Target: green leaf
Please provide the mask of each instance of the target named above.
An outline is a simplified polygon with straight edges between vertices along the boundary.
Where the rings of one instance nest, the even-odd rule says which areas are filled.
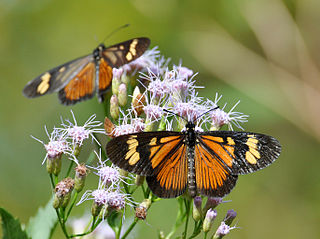
[[[118,232],[120,223],[121,215],[116,211],[112,211],[110,215],[108,215],[107,220],[109,225],[113,230],[116,234]]]
[[[12,215],[2,208],[0,208],[0,214],[2,219],[3,239],[28,239],[26,232],[21,229],[21,225],[18,219],[15,219]]]
[[[44,208],[40,207],[35,217],[30,218],[27,228],[26,228],[28,235],[32,237],[32,239],[47,239],[51,238],[51,235],[56,226],[57,222],[57,216],[55,211],[52,205],[52,199],[51,199]]]

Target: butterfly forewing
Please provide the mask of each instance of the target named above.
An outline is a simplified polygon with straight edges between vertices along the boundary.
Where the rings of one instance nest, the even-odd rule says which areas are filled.
[[[144,53],[149,46],[150,42],[150,39],[146,38],[136,38],[117,44],[116,44],[105,49],[102,53],[103,58],[107,61],[109,65],[116,68],[128,63],[136,59]]]
[[[162,131],[160,132],[149,132],[127,135],[120,136],[113,139],[107,144],[106,150],[109,157],[113,163],[121,168],[134,173],[147,176],[148,185],[155,195],[165,198],[172,197],[176,197],[180,195],[186,190],[187,184],[187,170],[186,147],[184,143],[185,135],[178,132]]]
[[[72,61],[66,63],[48,71],[42,74],[33,80],[27,83],[23,90],[24,96],[31,98],[41,96],[50,93],[56,92],[65,87],[88,63],[93,61],[92,54],[87,56],[81,57]]]
[[[279,157],[281,150],[281,145],[276,139],[271,136],[256,133],[246,132],[224,131],[213,131],[207,132],[199,133],[198,139],[200,145],[208,151],[212,156],[217,158],[217,160],[225,165],[229,169],[231,174],[245,174],[253,172],[263,168],[271,164],[275,159]]]

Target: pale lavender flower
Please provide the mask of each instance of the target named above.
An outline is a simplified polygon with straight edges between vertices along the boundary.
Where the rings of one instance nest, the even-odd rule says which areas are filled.
[[[46,126],[45,129],[47,135],[50,141],[46,144],[42,141],[32,136],[31,137],[41,143],[45,148],[47,153],[42,163],[43,164],[48,158],[51,159],[59,157],[64,153],[70,155],[71,149],[70,144],[67,142],[65,133],[56,128],[55,127],[49,136]]]
[[[103,161],[101,157],[101,148],[99,154],[96,151],[95,153],[98,159],[99,163],[100,164],[96,167],[89,167],[95,170],[94,174],[95,173],[98,177],[99,175],[99,187],[102,188],[108,188],[108,190],[119,190],[120,186],[119,187],[120,182],[126,183],[123,176],[120,175],[119,168],[113,165],[111,166],[106,165],[107,160]]]
[[[124,73],[124,69],[122,68],[117,69],[119,68],[113,68],[113,78],[121,79],[122,74]]]
[[[158,121],[163,115],[164,114],[163,107],[160,106],[155,104],[148,104],[143,108],[145,115],[146,113],[146,118],[150,121]]]
[[[123,113],[125,112],[120,111],[120,113],[122,116],[123,117],[119,117],[119,124],[115,126],[115,127],[112,132],[112,136],[113,135],[116,137],[122,135],[135,133],[140,132],[145,128],[145,123],[144,125],[143,119],[134,117],[132,115],[134,111],[135,110],[131,109],[128,114]]]
[[[176,102],[173,107],[172,110],[174,113],[187,120],[192,122],[199,123],[197,122],[196,122],[199,116],[203,114],[203,113],[207,111],[207,108],[202,105],[196,103],[191,100],[187,102]]]
[[[126,203],[126,195],[118,191],[112,191],[107,194],[108,201],[107,202],[108,206],[114,209],[119,210],[123,209],[125,207]]]
[[[79,205],[85,201],[89,200],[93,200],[95,203],[96,204],[100,206],[105,205],[108,201],[108,191],[102,188],[98,188],[98,189],[91,191],[93,190],[87,190],[82,196],[80,200],[77,204],[78,205]]]
[[[212,226],[213,222],[217,215],[217,211],[215,210],[209,209],[206,214],[205,218],[203,222],[203,230],[204,232],[208,232]]]
[[[224,223],[226,222],[222,221],[216,232],[214,236],[214,238],[221,238],[226,235],[232,230],[238,227],[231,227],[228,225]]]
[[[78,126],[76,119],[73,112],[71,111],[74,123],[72,123],[69,119],[65,121],[69,124],[65,124],[62,119],[62,124],[61,124],[64,128],[60,129],[61,131],[65,130],[68,137],[72,140],[72,144],[75,146],[82,146],[84,140],[88,139],[90,136],[94,140],[100,145],[99,141],[94,137],[93,133],[98,133],[105,134],[105,133],[104,129],[100,128],[96,128],[102,125],[102,122],[98,121],[95,120],[96,116],[95,114],[89,117],[89,119],[85,122],[83,126]]]

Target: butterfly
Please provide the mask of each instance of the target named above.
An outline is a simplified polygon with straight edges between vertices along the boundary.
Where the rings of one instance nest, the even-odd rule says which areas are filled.
[[[279,157],[281,150],[281,146],[278,140],[271,136],[257,133],[229,131],[213,131],[199,132],[195,130],[195,124],[190,121],[186,124],[186,130],[181,132],[167,131],[143,132],[119,136],[112,139],[106,146],[106,151],[112,163],[123,169],[136,174],[146,176],[147,183],[153,194],[161,198],[170,198],[177,197],[183,194],[187,191],[190,196],[194,197],[199,194],[212,197],[222,197],[230,192],[234,187],[239,175],[251,173],[267,166],[274,162]]]
[[[68,62],[52,69],[40,75],[31,81],[27,83],[23,90],[23,94],[28,98],[38,97],[48,93],[57,92],[61,103],[67,105],[71,105],[83,100],[92,98],[96,94],[101,103],[103,100],[103,96],[107,89],[111,86],[112,76],[112,68],[117,68],[134,60],[141,56],[148,48],[150,43],[150,39],[142,37],[140,38],[136,38],[126,41],[107,47],[103,44],[101,44],[90,54]]]

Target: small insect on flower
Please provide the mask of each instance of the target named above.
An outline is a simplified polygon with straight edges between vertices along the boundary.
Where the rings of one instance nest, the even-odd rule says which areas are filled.
[[[116,165],[125,170],[142,176],[146,176],[146,180],[151,191],[160,198],[170,198],[179,196],[187,191],[190,196],[194,197],[199,194],[206,196],[217,197],[222,197],[230,192],[234,187],[239,175],[251,173],[267,166],[274,162],[279,157],[281,150],[281,146],[278,140],[270,136],[258,133],[227,131],[206,131],[200,132],[195,130],[195,124],[203,115],[198,116],[195,120],[193,115],[189,116],[183,132],[165,131],[143,132],[119,136],[112,139],[106,146],[106,151],[111,161]]]

